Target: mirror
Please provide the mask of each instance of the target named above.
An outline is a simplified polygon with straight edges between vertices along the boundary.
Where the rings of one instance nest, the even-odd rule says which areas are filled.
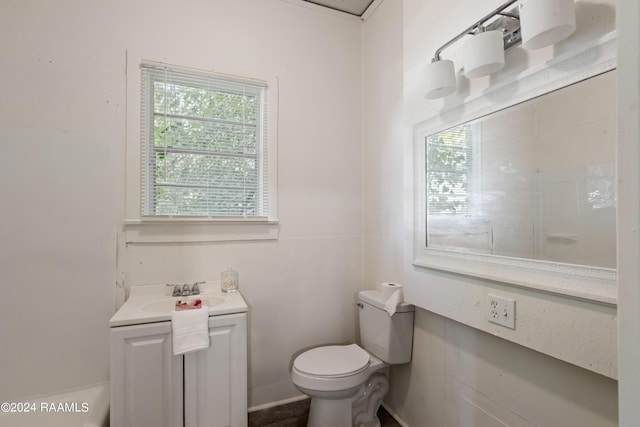
[[[432,249],[463,253],[493,255],[613,269],[616,265],[616,80],[615,71],[610,71],[480,118],[425,137],[426,247]]]

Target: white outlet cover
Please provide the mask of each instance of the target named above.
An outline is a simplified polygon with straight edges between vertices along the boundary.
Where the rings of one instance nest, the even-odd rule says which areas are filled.
[[[488,317],[489,322],[515,330],[515,300],[510,299],[491,294],[489,294],[487,303]]]

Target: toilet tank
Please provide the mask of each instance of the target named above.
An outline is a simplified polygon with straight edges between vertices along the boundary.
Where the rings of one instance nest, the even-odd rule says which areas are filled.
[[[370,353],[389,364],[400,364],[410,362],[411,360],[413,338],[414,306],[405,302],[398,305],[394,314],[390,316],[384,308],[386,301],[382,296],[381,292],[376,290],[368,290],[358,292],[359,306],[359,319],[361,340],[362,344]]]

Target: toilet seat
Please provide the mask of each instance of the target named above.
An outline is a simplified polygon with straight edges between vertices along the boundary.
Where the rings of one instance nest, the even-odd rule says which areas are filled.
[[[336,393],[355,393],[362,384],[372,373],[381,369],[388,365],[355,344],[335,346],[324,346],[309,350],[297,356],[292,367],[292,380],[296,387],[306,394],[313,396],[319,393],[327,392]]]
[[[354,375],[367,369],[370,359],[370,354],[355,344],[343,345],[324,346],[309,350],[299,355],[294,361],[294,365],[295,369],[302,373],[319,377],[334,377],[336,378]]]

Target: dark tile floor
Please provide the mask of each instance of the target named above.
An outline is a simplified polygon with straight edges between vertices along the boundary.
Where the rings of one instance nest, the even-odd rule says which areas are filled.
[[[249,414],[249,427],[305,427],[307,422],[310,400],[303,400],[259,411],[253,412]],[[381,427],[400,427],[400,425],[384,408],[380,407],[378,414],[381,423]]]

